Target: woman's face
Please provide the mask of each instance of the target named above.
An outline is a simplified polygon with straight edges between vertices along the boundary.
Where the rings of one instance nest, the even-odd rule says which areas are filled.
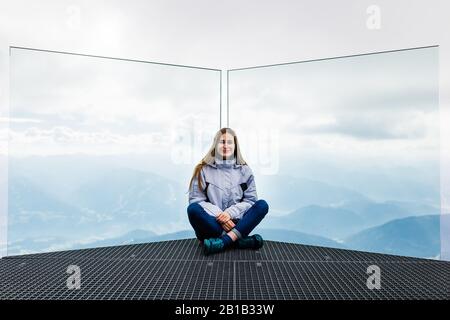
[[[231,134],[227,133],[223,133],[220,138],[216,149],[219,155],[223,158],[230,158],[234,154],[235,146],[234,142],[234,138]]]

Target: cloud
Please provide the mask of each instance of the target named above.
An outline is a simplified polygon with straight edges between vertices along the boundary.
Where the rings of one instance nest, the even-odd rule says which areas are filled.
[[[0,123],[38,123],[43,122],[39,119],[23,118],[4,117],[0,117]]]
[[[133,131],[136,125],[139,129],[144,126],[161,128],[177,117],[189,113],[202,113],[209,114],[211,119],[219,118],[220,75],[218,71],[214,71],[137,62],[43,52],[20,49],[13,49],[11,61],[11,116],[17,118],[33,118],[47,121],[48,126],[65,125],[74,127],[117,128]]]
[[[437,133],[435,129],[439,119],[438,111],[430,112],[413,111],[409,112],[393,112],[381,113],[377,111],[366,111],[362,113],[342,115],[336,115],[333,122],[325,123],[319,123],[309,126],[305,126],[301,124],[295,126],[300,132],[306,134],[337,134],[347,136],[358,139],[378,140],[395,139],[407,139],[409,140],[426,138],[427,135]],[[434,138],[439,138],[435,134]]]
[[[34,127],[29,128],[23,131],[4,130],[0,133],[0,137],[8,136],[9,140],[9,155],[24,155],[39,154],[43,155],[54,154],[65,154],[79,152],[83,153],[98,154],[124,153],[131,152],[150,152],[150,153],[167,149],[171,142],[170,137],[159,132],[144,134],[133,134],[123,135],[114,133],[107,130],[101,131],[83,132],[75,130],[69,127],[59,126],[47,130]]]
[[[353,139],[383,140],[390,139],[422,139],[435,129],[438,122],[435,122],[439,110],[438,95],[438,63],[437,48],[385,54],[380,54],[293,64],[282,66],[232,71],[230,75],[231,113],[231,125],[239,128],[265,126],[278,127],[281,133],[304,135],[341,135]]]

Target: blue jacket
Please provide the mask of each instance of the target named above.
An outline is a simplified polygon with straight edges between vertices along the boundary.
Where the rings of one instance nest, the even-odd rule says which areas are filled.
[[[258,200],[254,176],[251,168],[247,165],[236,164],[235,158],[228,160],[222,160],[216,158],[214,164],[205,164],[200,172],[202,188],[205,188],[205,180],[207,185],[206,193],[199,189],[198,184],[198,178],[195,177],[189,190],[189,204],[198,202],[205,210],[209,215],[216,216],[223,211],[229,213],[232,219],[241,219],[245,212]]]

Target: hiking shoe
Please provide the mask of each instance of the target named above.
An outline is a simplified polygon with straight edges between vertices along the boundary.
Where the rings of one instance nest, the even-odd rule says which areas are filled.
[[[258,234],[254,234],[254,235],[239,239],[234,242],[236,248],[245,249],[260,249],[263,245],[263,238]]]
[[[223,251],[224,251],[225,247],[224,242],[219,238],[211,238],[209,239],[204,239],[203,244],[203,251],[205,255],[208,255],[213,253],[217,253]]]

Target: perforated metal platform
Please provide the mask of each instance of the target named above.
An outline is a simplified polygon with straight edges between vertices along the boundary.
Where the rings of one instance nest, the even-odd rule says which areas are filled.
[[[449,299],[450,277],[450,262],[360,252],[270,241],[265,241],[264,247],[257,251],[251,250],[234,249],[210,256],[204,256],[196,238],[143,244],[48,253],[6,257],[0,260],[0,299],[122,299],[249,300],[259,299],[282,300],[313,299],[341,300],[356,299]],[[68,265],[78,265],[81,270],[81,289],[68,290],[67,279],[70,275],[66,273]],[[381,271],[381,289],[368,289],[367,284],[367,268],[371,265],[377,265]]]

